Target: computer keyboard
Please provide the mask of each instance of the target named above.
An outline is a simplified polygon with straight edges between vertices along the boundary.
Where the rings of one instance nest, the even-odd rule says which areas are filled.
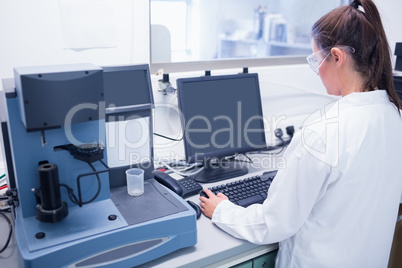
[[[278,171],[272,171],[268,172],[265,172],[261,175],[254,176],[243,179],[241,179],[221,185],[208,188],[210,190],[215,194],[220,192],[226,195],[229,199],[232,202],[243,207],[246,207],[252,204],[263,203],[267,196],[268,190],[277,172]],[[203,190],[199,195],[207,197],[207,196]]]

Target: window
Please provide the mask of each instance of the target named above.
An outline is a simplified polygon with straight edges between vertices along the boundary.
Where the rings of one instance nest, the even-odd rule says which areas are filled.
[[[236,0],[151,0],[151,64],[171,62],[170,63],[224,60],[231,59],[256,59],[286,57],[291,56],[295,57],[311,53],[311,42],[310,33],[313,23],[323,15],[329,11],[348,2],[344,0],[329,0],[325,1],[307,0],[250,0],[246,1]]]
[[[188,28],[187,23],[188,17],[191,18],[191,11],[187,12],[187,8],[188,6],[187,1],[181,0],[176,1],[151,1],[152,18],[151,19],[151,30],[155,36],[155,34],[159,34],[151,41],[155,41],[154,45],[157,45],[160,50],[166,51],[170,54],[166,56],[169,61],[179,62],[182,61],[187,61],[190,59],[186,56],[192,51],[187,43],[191,41],[191,36],[186,33]],[[156,57],[152,62],[160,62],[163,58],[162,62],[167,60],[164,58]],[[168,39],[164,34],[165,32],[168,36]],[[156,40],[159,36],[160,40]]]

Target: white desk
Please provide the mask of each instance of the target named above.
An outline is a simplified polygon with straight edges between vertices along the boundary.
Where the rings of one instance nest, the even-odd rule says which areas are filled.
[[[274,250],[278,248],[278,244],[262,245],[256,245],[243,240],[237,239],[226,233],[213,224],[210,219],[202,215],[197,222],[197,231],[198,241],[196,245],[192,247],[182,249],[171,253],[163,257],[139,266],[140,268],[151,267],[187,267],[191,268],[198,267],[226,267],[240,263]],[[214,185],[218,185],[242,178],[249,177],[255,174],[262,174],[262,171],[258,171],[249,173],[241,177],[211,184],[203,184],[204,189]],[[198,195],[187,199],[199,204],[200,203]]]

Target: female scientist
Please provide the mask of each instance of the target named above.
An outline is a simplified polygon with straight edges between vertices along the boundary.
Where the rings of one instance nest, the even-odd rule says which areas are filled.
[[[402,193],[402,119],[399,111],[402,107],[393,85],[390,51],[378,10],[371,0],[356,0],[349,5],[335,9],[318,20],[312,28],[313,54],[306,58],[311,67],[320,77],[329,94],[343,96],[317,120],[296,133],[285,153],[286,168],[279,170],[269,190],[267,198],[263,204],[257,204],[244,208],[233,204],[222,194],[214,195],[210,190],[204,189],[209,198],[200,197],[202,212],[224,231],[236,237],[258,244],[280,243],[275,267],[387,267],[397,215]]]

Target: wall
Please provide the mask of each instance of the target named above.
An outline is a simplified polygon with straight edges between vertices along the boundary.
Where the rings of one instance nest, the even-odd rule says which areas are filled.
[[[113,47],[107,48],[85,49],[65,49],[64,44],[59,5],[60,1],[48,0],[18,0],[12,1],[0,0],[0,35],[2,39],[0,46],[0,78],[13,77],[13,67],[20,66],[58,64],[89,62],[99,66],[119,64],[148,63],[149,59],[149,5],[148,0],[115,0],[111,17],[114,22],[116,37]],[[250,72],[256,72],[260,73],[261,90],[263,94],[264,113],[267,117],[284,115],[289,119],[280,122],[285,125],[299,114],[307,114],[312,112],[317,108],[331,101],[330,97],[324,96],[325,92],[317,76],[312,73],[307,65],[272,67],[250,69]],[[394,49],[396,41],[402,41],[399,27],[402,23],[402,17],[400,13],[402,9],[402,1],[384,0],[377,0],[376,4],[380,10],[392,50]],[[155,129],[166,134],[177,134],[178,128],[174,118],[170,118],[172,122],[166,125],[169,120],[164,120],[161,108],[155,108]],[[175,104],[175,97],[164,96],[157,92],[158,87],[157,82],[158,77],[153,75],[153,82],[156,104],[170,102]],[[196,74],[172,74],[172,82],[178,76],[201,75],[201,72]],[[220,70],[212,73],[236,72],[240,70]],[[3,165],[2,153],[0,155],[0,169]],[[155,140],[161,143],[166,141]],[[94,0],[95,4],[100,0]],[[97,7],[94,5],[95,12]]]
[[[59,1],[40,0],[36,1],[23,0],[13,1],[0,0],[0,22],[2,26],[0,32],[2,39],[0,46],[0,77],[11,77],[13,68],[17,66],[42,65],[89,62],[98,65],[127,64],[134,62],[148,63],[149,57],[149,39],[148,12],[143,10],[148,10],[148,0],[115,0],[108,15],[114,24],[112,27],[115,32],[116,39],[111,48],[79,49],[66,49],[64,39],[67,33],[62,31],[62,22],[61,15],[62,11],[59,7]],[[87,6],[76,4],[77,12],[81,10],[85,12]],[[94,3],[92,12],[97,13],[96,1],[89,1]],[[101,23],[92,22],[93,29]],[[86,18],[76,18],[82,20]]]
[[[115,3],[110,11],[110,19],[114,22],[115,40],[112,47],[106,48],[84,49],[66,49],[63,37],[60,4],[65,1],[41,0],[34,1],[26,0],[18,0],[14,1],[0,0],[0,34],[2,41],[0,45],[0,79],[13,77],[13,68],[20,66],[51,65],[56,64],[81,63],[90,63],[100,66],[136,63],[149,63],[149,23],[148,0],[106,0],[105,2]],[[98,4],[103,1],[87,0],[87,4],[94,3],[92,12],[96,12],[99,8]],[[4,161],[3,153],[0,153],[0,176],[4,171]],[[69,1],[75,4],[78,11],[85,11],[86,5],[81,5],[73,0]],[[93,22],[94,28],[98,22]],[[3,150],[1,142],[0,150]]]

